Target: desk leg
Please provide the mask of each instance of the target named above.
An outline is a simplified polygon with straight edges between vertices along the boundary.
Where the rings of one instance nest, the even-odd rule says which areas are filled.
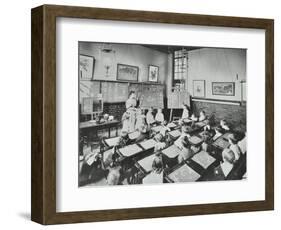
[[[116,125],[115,129],[116,127],[116,136],[118,136],[118,125]]]
[[[110,137],[110,126],[108,129],[109,135],[109,139]]]

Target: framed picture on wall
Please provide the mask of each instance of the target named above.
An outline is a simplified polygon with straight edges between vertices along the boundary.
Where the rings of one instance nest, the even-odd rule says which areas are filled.
[[[93,56],[85,55],[80,54],[79,57],[79,69],[80,79],[83,80],[92,80],[93,78],[95,62],[95,58]]]
[[[149,65],[148,70],[148,81],[151,82],[158,82],[159,72],[159,67],[154,65]]]
[[[124,81],[132,81],[136,82],[138,81],[139,67],[130,65],[122,64],[117,64],[117,80]]]
[[[233,82],[212,82],[212,94],[214,95],[231,96],[235,96],[235,83]]]
[[[193,96],[196,97],[204,98],[205,96],[205,80],[193,80]]]
[[[248,18],[124,10],[52,5],[44,5],[32,9],[32,99],[31,220],[43,224],[57,224],[81,222],[118,220],[238,212],[270,210],[274,209],[274,90],[274,21],[269,19]],[[191,101],[195,115],[204,109],[206,115],[194,119],[194,125],[186,127],[183,123],[191,122],[187,117],[181,122],[170,120],[168,134],[171,138],[165,147],[157,142],[154,137],[141,136],[144,140],[131,142],[126,140],[136,138],[137,95],[132,91],[141,92],[140,107],[164,108],[162,113],[159,109],[156,116],[160,124],[169,112],[164,103],[164,94],[169,99],[167,104],[170,108],[182,106],[184,99],[190,100],[188,91],[180,91],[171,97],[173,83],[181,83],[185,77],[187,89],[199,98]],[[97,41],[107,42],[109,33],[111,42],[118,45],[115,63],[138,63],[133,65],[117,64],[117,83],[115,77],[110,81],[103,75],[104,65],[100,60]],[[210,125],[215,129],[222,119],[214,120],[214,124],[207,119],[213,116],[224,115],[228,123],[235,119],[238,125],[222,135],[215,140],[202,131],[204,126]],[[235,94],[235,83],[228,80],[236,74],[237,69],[246,75],[247,104],[243,106],[230,98],[240,100],[240,97],[207,97],[214,95],[230,96]],[[184,130],[193,135],[181,141],[182,147],[199,146],[205,140],[210,140],[210,144],[217,154],[202,150],[189,156],[175,142],[181,134],[180,130]],[[236,63],[242,68],[232,68],[228,78],[224,75],[231,62],[219,63],[211,72],[208,68],[214,65],[213,59],[219,57],[224,60],[227,56],[242,60]],[[80,121],[79,101],[81,96],[90,98],[83,109],[87,112],[104,111],[93,119]],[[152,26],[156,29],[154,44],[148,45],[147,38]],[[241,152],[234,154],[228,145],[240,142]],[[238,130],[240,122],[247,122],[246,115],[254,118],[244,126],[248,128]],[[81,83],[80,79],[92,79],[95,62],[95,77],[105,77],[101,80],[85,81]],[[159,80],[159,67],[163,73],[164,84],[152,83]],[[141,124],[138,129],[147,134],[147,126]],[[160,126],[154,126],[153,133],[163,132]],[[151,109],[148,114],[139,116],[154,119]],[[147,77],[147,67],[152,63],[160,66],[151,66]],[[146,79],[153,82],[138,82],[139,74],[141,80]],[[215,76],[205,76],[205,73],[219,73]],[[256,126],[266,127],[257,133]],[[206,82],[213,82],[210,88],[205,87]],[[224,76],[222,82],[216,82],[219,76]],[[101,99],[107,103],[103,107],[99,103]],[[176,159],[166,164],[165,159]],[[197,76],[205,77],[194,82]],[[83,55],[82,51],[96,58]],[[218,155],[228,162],[224,164]],[[183,70],[188,67],[188,76]],[[240,94],[238,82],[236,91]],[[238,50],[232,47],[244,47]],[[126,98],[130,90],[130,98]]]

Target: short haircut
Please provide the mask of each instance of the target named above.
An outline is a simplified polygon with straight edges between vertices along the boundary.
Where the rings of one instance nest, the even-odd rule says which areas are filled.
[[[235,162],[235,156],[232,150],[231,150],[227,148],[228,149],[224,149],[222,153],[222,155],[223,159],[232,164]]]
[[[211,136],[209,132],[208,131],[204,131],[202,134],[203,143],[204,142],[208,142],[210,140]]]
[[[184,136],[181,141],[182,141],[182,143],[183,147],[188,148],[190,148],[191,145],[189,141],[187,136]]]

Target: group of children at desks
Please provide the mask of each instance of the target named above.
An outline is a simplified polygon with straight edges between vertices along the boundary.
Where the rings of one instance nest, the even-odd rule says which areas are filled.
[[[79,182],[81,186],[86,184],[97,185],[117,185],[140,184],[170,183],[204,181],[231,180],[244,179],[246,172],[246,132],[242,134],[238,133],[231,129],[225,120],[221,120],[219,124],[214,124],[214,117],[201,110],[198,117],[194,114],[190,114],[190,110],[188,106],[184,104],[181,118],[168,123],[164,118],[164,115],[159,107],[155,116],[153,108],[149,108],[145,115],[145,110],[137,107],[134,91],[131,96],[126,103],[126,111],[122,117],[122,129],[119,136],[111,138],[102,138],[97,149],[84,154],[84,162],[80,174],[84,174],[84,180]]]

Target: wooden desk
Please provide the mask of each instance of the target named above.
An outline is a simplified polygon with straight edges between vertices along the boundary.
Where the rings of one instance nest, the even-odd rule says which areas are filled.
[[[118,149],[119,153],[124,157],[132,157],[139,153],[143,151],[143,149],[136,144],[131,144],[133,145],[129,145],[122,148]]]
[[[166,156],[170,158],[174,158],[178,156],[180,154],[181,150],[175,145],[172,145],[167,148],[162,150],[162,153],[166,155]]]
[[[120,138],[121,137],[116,136],[118,137],[108,138],[104,140],[104,141],[107,147],[111,148],[112,147],[116,146]]]
[[[194,182],[198,180],[201,176],[200,174],[195,171],[189,166],[185,163],[183,164],[178,166],[170,173],[166,176],[166,179],[170,182],[174,183],[185,182]]]
[[[142,171],[143,171],[144,174],[146,174],[152,171],[152,164],[155,157],[155,154],[153,154],[151,155],[146,157],[136,162],[136,166]]]
[[[223,136],[220,136],[219,138],[214,141],[213,146],[217,147],[218,148],[224,150],[222,149],[228,148],[230,144],[227,139],[223,138]]]
[[[177,125],[173,122],[170,123],[166,126],[171,129],[174,129],[179,126]]]
[[[194,135],[189,138],[188,139],[191,144],[195,146],[196,146],[200,145],[203,141],[203,139],[195,135]]]
[[[208,153],[204,151],[200,151],[200,152],[194,155],[191,159],[192,160],[196,162],[198,164],[205,169],[206,169],[216,161],[216,159],[210,155]]]
[[[156,184],[163,183],[163,171],[160,173],[152,172],[144,177],[142,181],[143,184]]]
[[[176,139],[177,138],[181,135],[181,131],[177,129],[176,130],[170,131],[169,134],[172,138]]]
[[[146,140],[144,141],[139,143],[139,144],[142,148],[146,150],[153,149],[157,143],[154,139],[148,139],[150,140]]]
[[[112,120],[114,121],[109,121],[102,123],[98,124],[94,122],[90,121],[84,122],[80,122],[80,126],[79,127],[81,134],[81,135],[85,135],[89,137],[92,133],[93,134],[97,136],[97,131],[100,130],[104,129],[108,129],[109,136],[110,138],[110,134],[111,128],[116,128],[116,137],[118,134],[118,126],[120,122],[116,120]]]

